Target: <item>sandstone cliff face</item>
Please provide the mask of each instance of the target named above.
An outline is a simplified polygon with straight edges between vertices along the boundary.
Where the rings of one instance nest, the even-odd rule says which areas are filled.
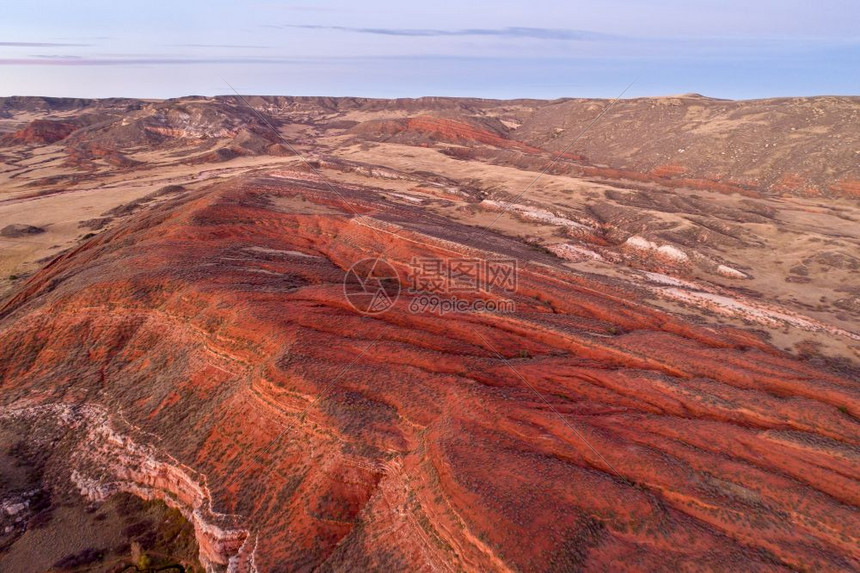
[[[0,311],[0,401],[5,412],[38,419],[63,418],[77,432],[67,478],[93,498],[117,489],[166,500],[194,520],[203,559],[214,569],[274,571],[322,569],[505,570],[848,570],[860,567],[857,522],[860,395],[854,382],[783,355],[749,332],[700,326],[635,302],[638,292],[608,280],[576,275],[522,244],[421,212],[420,207],[380,201],[372,189],[346,185],[333,189],[309,173],[282,171],[215,185],[140,213],[57,259],[25,283]],[[513,257],[521,261],[515,313],[446,315],[410,312],[408,292],[386,313],[367,317],[354,310],[343,295],[343,272],[359,259],[382,255],[405,277],[412,257]]]
[[[204,478],[174,459],[167,457],[150,445],[144,446],[134,442],[132,438],[117,431],[113,426],[122,422],[122,416],[112,416],[102,407],[89,404],[53,404],[29,405],[26,401],[0,412],[0,421],[9,424],[24,424],[44,428],[53,426],[62,437],[51,444],[41,444],[55,450],[54,457],[64,457],[68,475],[52,476],[55,484],[68,480],[74,488],[91,501],[102,502],[118,492],[130,493],[146,500],[158,499],[179,510],[193,525],[200,550],[199,559],[209,570],[254,571],[251,539],[248,530],[236,526],[236,517],[211,511],[211,500]]]

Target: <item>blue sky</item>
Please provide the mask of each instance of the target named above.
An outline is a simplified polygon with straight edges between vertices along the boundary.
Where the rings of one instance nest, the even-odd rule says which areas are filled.
[[[226,81],[242,93],[390,97],[441,95],[498,98],[613,97],[635,80],[626,97],[697,92],[714,97],[743,98],[828,94],[860,95],[860,0],[635,0],[490,2],[441,0],[416,6],[393,0],[298,2],[155,1],[53,0],[7,3],[0,15],[0,95],[171,97],[231,93]]]

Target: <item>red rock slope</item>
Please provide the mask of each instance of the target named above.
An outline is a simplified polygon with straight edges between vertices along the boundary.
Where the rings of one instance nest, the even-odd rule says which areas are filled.
[[[0,398],[7,423],[64,426],[69,433],[53,446],[74,485],[95,499],[118,489],[168,500],[194,521],[205,562],[238,570],[524,570],[847,570],[860,568],[858,545],[858,394],[856,381],[837,378],[781,354],[748,333],[702,327],[642,306],[625,286],[602,283],[554,267],[553,259],[510,241],[377,200],[364,188],[331,189],[305,173],[284,173],[228,183],[167,203],[99,236],[50,264],[3,307],[0,322]],[[412,256],[512,256],[521,259],[516,314],[433,315],[409,313],[410,297],[404,293],[391,311],[372,317],[357,314],[343,297],[342,277],[353,261],[382,252],[403,274]]]
[[[29,123],[18,131],[0,138],[0,144],[4,145],[25,144],[31,144],[42,145],[55,143],[64,139],[80,127],[76,122],[70,121],[63,121],[38,119]]]

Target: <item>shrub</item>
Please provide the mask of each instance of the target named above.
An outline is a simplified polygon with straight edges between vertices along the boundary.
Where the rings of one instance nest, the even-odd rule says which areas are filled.
[[[55,563],[53,567],[57,569],[76,569],[88,565],[101,560],[104,555],[103,551],[92,548],[88,548],[76,554],[66,556]]]

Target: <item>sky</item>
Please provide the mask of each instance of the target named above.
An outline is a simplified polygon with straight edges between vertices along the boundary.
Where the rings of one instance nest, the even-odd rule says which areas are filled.
[[[860,0],[608,0],[434,1],[411,5],[401,0],[248,1],[35,0],[27,2],[5,2],[0,13],[0,96],[23,95],[162,98],[233,93],[381,97],[460,96],[494,98],[631,97],[692,93],[735,99],[787,96],[860,95]]]

